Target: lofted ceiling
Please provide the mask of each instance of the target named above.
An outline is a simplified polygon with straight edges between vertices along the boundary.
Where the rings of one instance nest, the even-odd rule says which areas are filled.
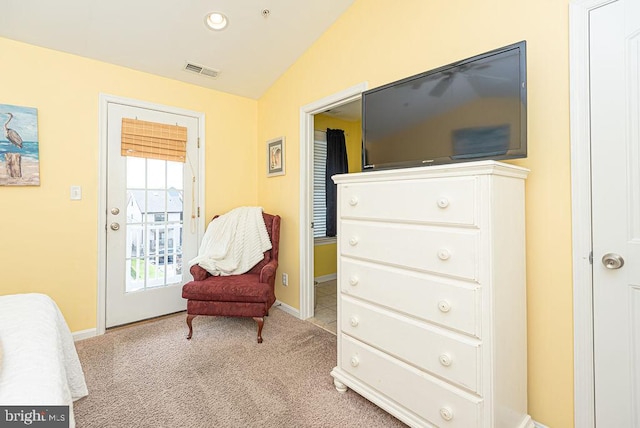
[[[352,4],[353,0],[83,0],[0,0],[0,37],[74,54],[193,84],[254,99],[259,98],[336,20]],[[229,25],[224,31],[213,31],[204,26],[205,14],[214,11],[222,12],[228,17]],[[187,63],[213,70],[215,78],[185,70]],[[5,59],[5,63],[16,64],[17,59]]]

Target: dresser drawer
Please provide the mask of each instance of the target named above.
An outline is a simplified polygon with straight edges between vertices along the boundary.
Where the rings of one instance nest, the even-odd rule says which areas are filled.
[[[391,220],[395,221],[443,224],[451,224],[471,226],[477,224],[477,179],[473,177],[421,180],[407,180],[388,182],[346,184],[341,187],[340,212],[342,218]]]
[[[451,229],[414,225],[388,224],[383,223],[350,221],[344,220],[341,224],[341,229],[339,235],[341,255],[370,260],[430,272],[476,281],[478,277],[478,260],[479,230]]]
[[[378,307],[343,296],[341,302],[340,327],[341,331],[421,369],[425,370],[476,393],[480,392],[480,341],[457,337],[443,329],[436,329],[426,324]]]
[[[419,273],[345,258],[339,260],[339,279],[340,291],[344,294],[352,296],[390,308],[394,310],[480,338],[480,307],[481,291],[479,287],[454,280],[434,277]]]
[[[470,394],[466,394],[396,359],[343,334],[341,338],[342,351],[339,363],[343,370],[374,388],[392,400],[402,404],[406,408],[433,424],[440,427],[463,428],[481,427],[482,400]]]

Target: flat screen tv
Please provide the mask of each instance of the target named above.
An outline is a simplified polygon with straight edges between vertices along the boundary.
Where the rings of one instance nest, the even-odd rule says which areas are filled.
[[[491,159],[496,160],[527,157],[526,72],[526,42],[522,41],[373,89],[364,92],[362,98],[363,156],[363,170],[397,168]]]

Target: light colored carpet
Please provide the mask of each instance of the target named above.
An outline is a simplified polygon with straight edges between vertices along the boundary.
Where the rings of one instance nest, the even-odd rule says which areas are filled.
[[[184,313],[113,330],[102,336],[79,341],[76,345],[88,384],[89,395],[74,404],[77,428],[245,427],[404,427],[402,423],[352,391],[342,394],[335,390],[330,372],[336,361],[336,336],[273,307],[265,322],[262,344],[257,344],[255,321],[243,318],[195,317],[193,340],[186,340],[187,329]]]

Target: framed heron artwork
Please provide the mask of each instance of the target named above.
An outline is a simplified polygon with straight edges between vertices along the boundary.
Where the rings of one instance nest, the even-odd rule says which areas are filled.
[[[39,149],[37,119],[37,108],[0,104],[0,121],[3,125],[2,134],[0,134],[0,186],[40,186],[39,159]]]

